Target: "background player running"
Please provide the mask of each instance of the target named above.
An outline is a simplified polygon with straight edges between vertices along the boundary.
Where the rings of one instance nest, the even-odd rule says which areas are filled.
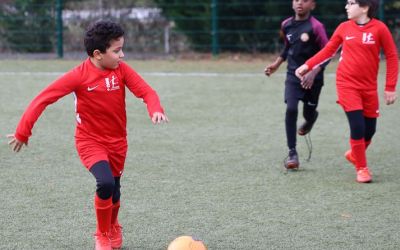
[[[335,31],[325,48],[296,70],[296,75],[303,79],[305,73],[332,57],[342,45],[342,50],[336,74],[336,85],[338,102],[344,110],[348,119],[350,130],[350,149],[345,153],[345,157],[355,166],[358,182],[364,183],[372,181],[372,176],[369,170],[366,157],[366,150],[369,145],[376,130],[376,122],[379,115],[379,102],[377,88],[377,80],[381,47],[386,57],[386,83],[384,97],[386,104],[393,104],[397,97],[395,91],[398,75],[398,57],[395,43],[387,26],[382,22],[374,18],[379,3],[378,0],[349,0],[345,7],[349,20],[340,24]]]
[[[283,21],[281,27],[281,34],[284,38],[285,42],[285,46],[279,57],[271,64],[266,66],[265,70],[265,74],[269,76],[274,73],[285,60],[287,60],[287,72],[285,84],[285,91],[284,98],[286,105],[285,126],[286,130],[287,144],[289,151],[288,156],[285,161],[285,167],[288,169],[297,169],[299,166],[298,154],[296,150],[296,135],[298,112],[298,106],[299,100],[303,100],[303,116],[305,121],[299,128],[297,132],[300,135],[305,135],[310,132],[318,116],[317,108],[320,94],[323,83],[323,75],[324,65],[315,68],[306,75],[303,80],[303,85],[295,75],[295,70],[309,58],[315,54],[324,47],[328,40],[324,26],[315,17],[311,16],[311,12],[316,6],[315,0],[293,0],[292,5],[295,15]]]

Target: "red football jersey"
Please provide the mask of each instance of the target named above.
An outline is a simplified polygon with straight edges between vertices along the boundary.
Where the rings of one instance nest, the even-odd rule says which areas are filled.
[[[350,87],[357,89],[370,90],[377,89],[377,79],[379,67],[380,53],[382,47],[386,58],[386,82],[385,91],[395,91],[398,74],[398,58],[396,46],[389,30],[384,23],[376,19],[373,19],[369,22],[362,26],[351,20],[341,23],[335,31],[325,48],[323,49],[313,57],[306,61],[306,65],[311,69],[334,56],[342,44],[342,49],[336,74],[337,88]]]
[[[31,135],[31,131],[36,121],[47,106],[55,102],[60,98],[68,94],[73,93],[75,98],[75,107],[77,127],[75,135],[79,138],[85,138],[89,137],[102,141],[111,141],[126,136],[125,86],[137,97],[143,99],[146,104],[150,117],[155,112],[164,112],[156,92],[129,66],[125,62],[120,62],[119,67],[113,70],[101,70],[94,66],[89,58],[79,65],[56,80],[39,93],[30,104],[24,113],[16,129],[15,136],[19,141],[26,142]]]

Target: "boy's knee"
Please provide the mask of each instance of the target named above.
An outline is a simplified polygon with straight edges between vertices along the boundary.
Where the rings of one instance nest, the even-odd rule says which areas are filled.
[[[298,108],[296,107],[292,107],[288,106],[286,110],[286,114],[289,115],[297,115],[298,111]]]
[[[90,172],[93,174],[96,179],[96,192],[98,196],[102,199],[109,199],[113,194],[115,187],[115,181],[113,176],[111,170],[109,163],[106,161],[100,161],[96,163],[90,168]]]
[[[115,186],[115,182],[113,178],[109,178],[111,179],[104,179],[97,182],[97,187],[96,192],[98,196],[102,199],[108,199],[113,195]]]

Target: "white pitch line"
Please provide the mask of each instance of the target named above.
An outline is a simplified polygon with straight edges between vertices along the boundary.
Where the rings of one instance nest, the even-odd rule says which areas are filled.
[[[263,73],[229,73],[207,72],[187,72],[183,73],[181,72],[143,72],[139,75],[146,76],[152,76],[175,77],[265,77]],[[0,76],[59,76],[64,74],[67,72],[29,72],[7,71],[0,71]],[[286,76],[286,73],[277,73],[272,76],[277,76],[282,77]],[[332,77],[336,74],[328,73],[324,76]]]

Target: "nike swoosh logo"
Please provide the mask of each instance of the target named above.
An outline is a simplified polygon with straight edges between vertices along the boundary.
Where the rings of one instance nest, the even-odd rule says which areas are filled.
[[[306,103],[310,106],[316,106],[317,104],[310,102]]]
[[[100,85],[97,85],[93,87],[88,86],[87,91],[90,91],[88,92],[92,91],[98,87]]]
[[[345,40],[350,40],[356,38],[353,36],[347,36],[346,35]]]

